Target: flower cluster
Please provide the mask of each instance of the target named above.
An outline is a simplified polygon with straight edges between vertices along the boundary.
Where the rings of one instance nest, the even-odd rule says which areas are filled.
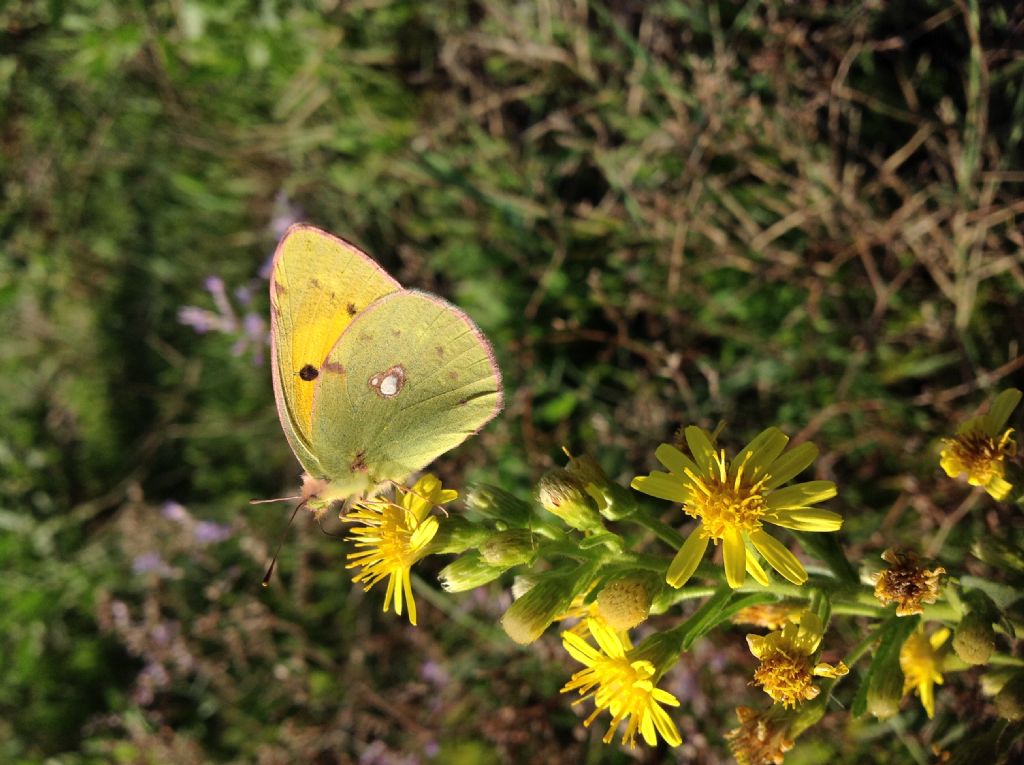
[[[358,500],[344,520],[353,524],[347,567],[357,569],[354,580],[368,589],[387,579],[384,607],[417,622],[410,568],[430,553],[459,556],[440,571],[443,588],[456,593],[480,586],[519,566],[533,569],[516,577],[513,602],[500,619],[507,636],[524,645],[539,639],[554,622],[562,623],[561,643],[570,657],[584,666],[569,677],[561,691],[594,705],[583,724],[588,727],[606,712],[611,719],[602,740],[609,744],[618,734],[623,745],[681,745],[682,738],[670,712],[681,700],[657,685],[694,640],[723,623],[755,625],[771,631],[745,636],[757,664],[751,681],[773,701],[765,711],[738,707],[739,727],[725,736],[739,765],[780,765],[799,734],[822,717],[835,686],[849,671],[844,661],[821,661],[825,622],[843,613],[878,616],[884,622],[846,658],[851,664],[873,653],[859,705],[881,719],[897,714],[902,697],[915,691],[929,717],[935,714],[935,688],[952,665],[987,664],[997,650],[1000,610],[984,592],[966,590],[956,577],[944,584],[945,567],[923,564],[914,552],[896,547],[881,554],[888,567],[870,577],[857,574],[836,543],[811,545],[821,536],[800,539],[829,565],[810,576],[804,562],[765,529],[774,526],[799,532],[834,532],[844,524],[840,514],[818,506],[838,494],[832,480],[791,481],[812,465],[819,451],[809,442],[787,449],[790,439],[775,427],[762,431],[731,458],[705,429],[686,427],[678,444],[661,444],[654,454],[665,470],[634,477],[630,486],[640,493],[680,504],[682,513],[698,522],[684,537],[608,476],[592,457],[569,455],[568,465],[548,470],[537,486],[535,498],[546,514],[499,488],[474,485],[467,493],[467,516],[432,513],[458,496],[429,473],[391,499],[379,496]],[[951,476],[965,472],[970,483],[1005,501],[1017,489],[1016,445],[1007,423],[1022,394],[1012,389],[999,395],[986,415],[967,421],[945,445],[940,464]],[[622,530],[633,524],[675,547],[671,559],[632,550]],[[992,541],[975,552],[986,561],[1024,571],[1024,557]],[[1002,682],[997,710],[1006,717],[1016,714],[1016,690],[1024,685],[1013,672]],[[707,598],[688,618],[673,624],[668,614],[680,600]],[[721,547],[724,571],[700,565],[711,542]],[[636,643],[630,632],[655,614],[659,625]],[[926,630],[919,622],[922,614],[946,623]],[[695,577],[720,583],[710,588],[689,585]],[[890,619],[882,608],[893,605],[898,618]],[[947,644],[956,625],[952,656]],[[773,582],[772,570],[787,581]]]

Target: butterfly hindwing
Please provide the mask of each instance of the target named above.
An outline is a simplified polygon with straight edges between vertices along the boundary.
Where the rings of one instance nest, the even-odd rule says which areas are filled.
[[[299,225],[291,227],[279,244],[274,257],[270,281],[272,360],[275,397],[282,426],[293,451],[305,470],[316,477],[330,477],[324,470],[320,453],[312,446],[314,393],[326,357],[342,333],[366,307],[382,296],[400,290],[401,286],[371,258],[353,245],[311,226]]]
[[[355,318],[329,352],[316,383],[310,445],[326,475],[358,492],[387,480],[401,480],[474,434],[500,411],[502,403],[501,377],[490,344],[468,316],[439,297],[414,291],[401,291],[379,298]]]

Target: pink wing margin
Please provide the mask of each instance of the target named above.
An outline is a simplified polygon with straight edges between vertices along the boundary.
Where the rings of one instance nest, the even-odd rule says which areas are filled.
[[[492,346],[489,340],[474,321],[462,309],[450,302],[436,295],[418,290],[411,289],[406,292],[421,296],[437,304],[443,305],[454,313],[465,324],[479,344],[484,350],[491,367],[497,387],[497,400],[492,411],[473,433],[477,434],[502,411],[504,404],[504,396],[503,377]],[[389,296],[380,297],[376,302],[384,300]]]

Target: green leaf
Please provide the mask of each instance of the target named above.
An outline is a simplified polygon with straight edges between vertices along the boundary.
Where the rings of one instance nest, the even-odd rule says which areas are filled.
[[[906,617],[891,616],[878,630],[878,645],[871,663],[858,689],[852,704],[851,711],[855,718],[863,715],[867,707],[867,696],[872,677],[877,673],[899,671],[899,652],[904,642],[919,624],[920,616]]]
[[[733,590],[727,584],[723,584],[686,622],[685,636],[682,641],[683,650],[687,649],[699,638],[708,632],[731,614],[722,615],[723,611],[733,595]]]

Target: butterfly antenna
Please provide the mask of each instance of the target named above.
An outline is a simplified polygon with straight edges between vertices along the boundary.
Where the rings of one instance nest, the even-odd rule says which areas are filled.
[[[289,520],[278,544],[273,557],[261,582],[262,587],[268,587],[280,552],[289,529],[296,516],[300,509],[307,503],[303,502],[296,506]]]
[[[295,496],[267,499],[250,499],[248,504],[254,505],[274,503],[301,499],[301,496],[297,495]]]

